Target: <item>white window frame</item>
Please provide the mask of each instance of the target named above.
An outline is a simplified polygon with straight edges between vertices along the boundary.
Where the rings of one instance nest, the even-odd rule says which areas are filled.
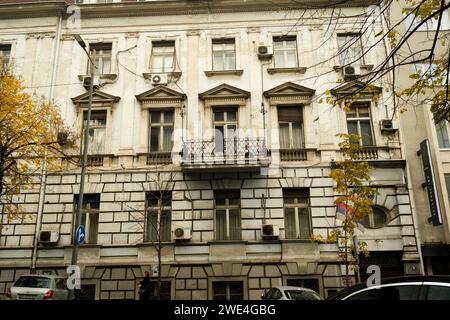
[[[444,119],[439,123],[435,125],[436,136],[438,148],[441,150],[450,150],[450,144],[449,147],[441,147],[439,144],[438,134],[437,129],[438,131],[438,126],[441,125],[445,127],[447,138],[447,139],[450,143],[450,136],[449,132],[450,128],[449,123],[448,121]]]
[[[274,68],[296,68],[299,66],[298,47],[298,43],[297,36],[274,36],[272,40],[273,50],[274,56],[273,60]],[[295,62],[293,66],[289,66],[288,60],[287,57],[287,52],[289,51],[294,51]],[[276,61],[275,56],[277,51],[282,52],[283,56],[283,64],[279,66],[277,64],[276,66]],[[295,43],[295,47],[289,47],[287,46],[287,42],[293,42]],[[280,49],[276,48],[276,43],[282,43],[282,49]]]
[[[157,73],[165,73],[174,72],[177,67],[177,59],[176,40],[157,40],[155,39],[151,41],[151,49],[149,65],[149,71]],[[163,56],[163,64],[162,68],[154,68],[154,58],[157,56]],[[171,56],[172,56],[172,65],[169,69],[169,67],[164,66],[165,58]],[[172,52],[164,50],[164,52],[160,53],[155,53],[155,48],[172,48],[173,50]],[[168,45],[163,45],[165,43]]]
[[[375,147],[376,145],[376,141],[374,133],[374,129],[373,125],[371,103],[367,101],[360,101],[362,102],[357,102],[353,103],[350,107],[352,110],[352,108],[357,109],[354,105],[367,105],[367,106],[369,113],[369,117],[360,117],[359,115],[359,111],[357,111],[357,113],[356,117],[351,118],[347,117],[347,111],[346,114],[346,121],[347,131],[349,134],[348,127],[348,122],[355,122],[357,123],[357,127],[358,135],[360,136],[359,145],[362,147]],[[369,120],[371,136],[372,136],[372,145],[363,145],[363,142],[361,132],[361,124],[360,126],[361,121],[366,121]]]
[[[2,63],[0,66],[0,70],[7,69],[9,68],[11,63],[12,57],[13,45],[10,43],[0,43],[0,57],[2,57]],[[7,61],[3,60],[3,54],[5,51],[9,51]],[[9,47],[9,50],[4,50],[1,48],[7,48],[5,47]]]
[[[174,142],[172,138],[172,146],[171,150],[167,151],[163,151],[164,147],[163,143],[164,139],[164,128],[168,127],[172,127],[172,136],[174,132],[175,113],[174,109],[170,108],[167,109],[148,109],[149,115],[149,124],[148,151],[149,153],[164,152],[171,152],[173,148]],[[159,127],[159,142],[158,151],[151,151],[151,135],[152,127]],[[169,112],[167,111],[171,111],[173,120],[171,123],[161,122],[161,120],[163,117],[164,112]],[[160,122],[156,123],[152,122],[151,115],[154,112],[158,112],[160,115]]]
[[[237,241],[242,240],[242,218],[240,206],[240,197],[239,200],[239,204],[235,205],[230,204],[229,198],[224,198],[225,202],[225,205],[219,205],[216,203],[216,199],[214,199],[215,206],[214,207],[214,213],[215,211],[214,219],[214,223],[215,227],[214,230],[215,236],[215,240],[219,241],[230,240],[235,240]],[[240,235],[239,239],[230,239],[230,211],[232,210],[238,210],[239,214],[240,224]],[[225,239],[218,239],[217,230],[216,231],[217,221],[217,210],[224,210],[225,212]]]
[[[113,47],[113,43],[111,42],[106,42],[104,43],[90,43],[89,47],[89,51],[91,58],[95,64],[96,62],[97,64],[97,57],[99,62],[96,66],[97,68],[94,69],[94,74],[98,75],[107,74],[111,74],[112,72]],[[102,52],[106,49],[97,49],[94,47],[99,46],[105,45],[110,43],[111,47],[109,55],[109,69],[108,72],[104,72],[104,61],[108,54]],[[91,72],[90,67],[91,69],[91,63],[89,63],[88,66],[88,74],[92,73]]]
[[[365,54],[363,54],[364,50],[362,39],[362,34],[358,33],[337,33],[337,43],[339,64],[340,66],[349,65],[364,65],[364,59]],[[346,56],[349,51],[351,53],[350,56],[351,58],[353,55],[352,51],[358,49],[360,50],[360,57],[355,61],[346,61],[350,58],[346,57]],[[340,39],[347,38],[342,46]]]
[[[103,152],[101,153],[92,153],[88,152],[88,155],[103,155],[107,153],[106,151],[108,135],[108,110],[102,109],[96,109],[91,111],[91,117],[93,112],[104,112],[105,114],[105,125],[95,125],[89,124],[89,130],[94,130],[102,128],[104,128],[104,133],[105,131],[104,137],[105,141],[103,143]],[[82,113],[82,126],[81,135],[82,133],[81,142],[82,146],[81,147],[81,152],[83,152],[84,145],[84,141],[85,133],[84,135],[85,125],[85,121],[84,116],[88,111],[83,109],[81,113]],[[89,144],[88,146],[88,150],[89,152],[89,148],[91,144]],[[92,122],[92,117],[91,120]]]
[[[427,73],[432,73],[436,70],[437,66],[435,63],[417,63],[413,65],[413,72],[418,73],[421,75],[423,75]],[[446,71],[444,71],[443,76],[442,74],[443,78],[441,84],[442,86],[446,86]],[[434,78],[432,77],[428,80],[428,85],[433,85]]]
[[[159,240],[156,238],[155,240],[151,239],[149,230],[149,219],[154,212],[156,212],[157,218],[156,222],[157,226],[157,230],[152,231],[157,233],[154,235],[157,237],[158,233],[159,233],[162,242],[171,242],[172,240],[171,230],[172,222],[172,195],[170,191],[170,205],[164,205],[163,201],[165,195],[169,194],[169,192],[153,191],[155,192],[150,192],[146,194],[145,205],[145,228],[144,241],[149,242],[154,242]],[[164,211],[168,211],[170,216],[170,222],[168,228],[169,228],[168,232],[170,235],[169,239],[162,239],[161,234],[161,230],[159,230],[161,226],[161,218],[162,212],[166,212]],[[149,200],[150,194],[154,194],[158,197],[157,200],[157,206],[149,206]]]
[[[85,244],[98,244],[98,237],[99,233],[98,231],[100,222],[99,218],[101,199],[101,194],[85,194],[83,198],[83,203],[81,211],[82,215],[82,221],[85,217],[85,221],[84,225],[86,233],[85,238]],[[96,221],[97,219],[96,229],[95,234],[96,232],[96,241],[92,242],[90,238],[92,230],[91,221],[92,218],[91,215],[97,215]],[[90,205],[94,202],[88,201],[90,202],[85,202],[88,196],[98,196],[98,200],[99,208],[91,208]],[[74,207],[77,211],[78,199],[79,195],[77,195],[76,199],[75,197],[76,204]]]
[[[293,133],[292,124],[297,121],[286,122],[288,121],[282,121],[278,120],[278,129],[280,133],[280,124],[289,124],[289,149],[295,150],[296,149],[301,149],[305,148],[306,141],[305,136],[305,130],[304,126],[305,124],[303,118],[304,120],[304,106],[301,106],[301,110],[302,116],[300,124],[301,137],[300,138],[302,146],[298,147],[298,148],[294,146],[294,137]],[[295,107],[295,105],[289,106],[291,105],[277,105],[277,115],[279,111],[279,108],[283,109],[285,107]],[[284,149],[285,148],[281,148],[281,136],[279,132],[279,141],[280,149]]]
[[[308,222],[309,236],[311,236],[312,232],[313,232],[310,205],[310,197],[308,197],[308,199],[307,203],[298,202],[298,197],[292,198],[294,199],[294,203],[286,203],[284,199],[286,198],[283,194],[283,207],[284,221],[286,224],[286,214],[285,209],[294,209],[295,226],[295,230],[296,234],[295,238],[287,238],[286,232],[285,235],[285,239],[301,239],[299,240],[309,239],[309,237],[307,238],[300,238],[300,224],[299,217],[298,219],[300,209],[307,209],[308,217]],[[285,229],[286,231],[286,227],[285,225]]]
[[[226,37],[228,38],[213,38],[211,44],[212,71],[217,71],[236,70],[237,68],[237,53],[236,38],[230,37],[231,38]],[[214,59],[215,53],[221,53],[222,57],[222,65],[224,66],[228,64],[226,60],[227,59],[226,54],[227,52],[231,52],[232,51],[234,55],[234,64],[231,69],[230,67],[229,69],[223,68],[218,68],[214,64]],[[224,46],[232,44],[233,44],[233,50],[226,50]],[[220,46],[223,48],[220,50],[215,50],[215,47],[219,47]]]

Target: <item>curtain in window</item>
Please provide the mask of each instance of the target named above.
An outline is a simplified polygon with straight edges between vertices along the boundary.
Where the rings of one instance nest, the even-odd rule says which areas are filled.
[[[280,148],[283,149],[289,149],[290,147],[289,128],[289,123],[280,123],[279,126],[279,130]]]
[[[168,210],[164,210],[166,211],[163,211],[160,217],[160,231],[161,241],[171,241],[171,212]]]
[[[436,130],[438,142],[440,148],[450,148],[450,144],[447,127],[447,121],[443,120],[445,121],[442,121],[436,125]]]
[[[241,240],[241,219],[239,209],[230,209],[229,212],[230,233],[230,240]]]
[[[297,238],[295,222],[295,209],[293,208],[286,208],[284,209],[285,219],[284,217],[285,225],[285,238],[288,239],[295,239]]]
[[[372,130],[371,129],[370,121],[360,121],[361,135],[361,141],[363,146],[373,146]]]
[[[155,210],[149,210],[147,216],[147,241],[156,241],[157,239],[157,211]]]
[[[293,122],[292,125],[292,132],[293,148],[303,148],[303,140],[301,124],[297,122]]]
[[[173,145],[172,132],[173,134],[173,127],[164,127],[163,130],[163,151],[166,152],[171,152]]]
[[[309,239],[311,234],[310,228],[309,217],[309,212],[307,208],[298,208],[298,212],[299,230],[299,235],[300,239]]]
[[[215,228],[216,240],[226,240],[226,211],[224,210],[216,210],[216,219],[215,224],[216,224]]]
[[[105,128],[90,128],[89,131],[89,140],[88,153],[91,154],[104,154],[105,132]]]

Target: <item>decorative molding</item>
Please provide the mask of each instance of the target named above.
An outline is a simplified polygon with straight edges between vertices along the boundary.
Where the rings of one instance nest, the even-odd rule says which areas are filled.
[[[356,94],[364,96],[372,96],[376,94],[380,94],[382,92],[382,88],[380,87],[363,82],[361,81],[356,80],[349,82],[345,83],[332,89],[331,92],[334,96],[340,97],[344,97],[348,96],[352,97],[352,95]]]
[[[110,105],[116,103],[120,100],[120,96],[114,96],[112,95],[99,90],[94,90],[92,100],[92,104],[95,105]],[[75,103],[73,104],[79,105],[77,106],[88,104],[89,102],[89,92],[86,92],[76,97],[70,99]]]
[[[247,33],[260,33],[260,27],[248,27],[247,29]]]
[[[26,39],[35,39],[50,38],[54,38],[55,36],[55,32],[36,32],[34,33],[27,33],[26,35]]]
[[[125,38],[138,38],[139,36],[139,32],[129,32],[125,33]]]
[[[306,72],[307,68],[305,67],[297,67],[293,68],[268,68],[267,71],[269,74],[286,73],[299,73],[303,74]]]
[[[207,77],[225,75],[234,75],[239,76],[243,74],[243,70],[212,70],[210,71],[204,71],[204,72]]]
[[[75,37],[71,34],[62,34],[61,36],[61,40],[64,41],[75,41]]]
[[[141,103],[143,108],[162,107],[182,107],[186,98],[186,94],[171,89],[164,85],[159,85],[155,87],[138,95],[136,95],[136,99]]]
[[[192,29],[194,30],[188,30],[187,32],[187,36],[200,36],[200,30],[196,29]]]

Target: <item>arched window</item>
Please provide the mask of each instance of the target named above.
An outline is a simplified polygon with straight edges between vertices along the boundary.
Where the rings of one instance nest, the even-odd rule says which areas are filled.
[[[385,208],[378,206],[374,206],[372,207],[373,213],[369,214],[364,217],[359,223],[363,225],[365,227],[374,229],[383,227],[389,222],[388,220],[388,216]]]

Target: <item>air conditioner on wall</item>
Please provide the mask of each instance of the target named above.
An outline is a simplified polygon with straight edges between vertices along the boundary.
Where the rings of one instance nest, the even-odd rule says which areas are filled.
[[[258,46],[258,58],[261,59],[268,59],[272,58],[273,54],[273,48],[274,47],[265,45],[262,45]]]
[[[351,65],[343,67],[343,75],[345,80],[352,80],[357,78],[361,75],[360,66],[358,65]]]
[[[261,228],[262,236],[263,239],[277,239],[279,236],[279,227],[276,225],[266,223],[268,224],[263,224]]]
[[[191,228],[189,227],[176,227],[178,228],[174,228],[173,233],[175,241],[176,240],[188,240],[192,238]]]
[[[42,243],[57,243],[59,239],[59,232],[55,231],[40,231],[39,238],[39,242]]]
[[[383,119],[381,120],[380,121],[380,128],[382,132],[394,132],[398,130],[398,125],[395,121],[388,119]]]
[[[168,78],[167,74],[152,74],[151,77],[151,81],[153,85],[167,84],[168,82]]]

